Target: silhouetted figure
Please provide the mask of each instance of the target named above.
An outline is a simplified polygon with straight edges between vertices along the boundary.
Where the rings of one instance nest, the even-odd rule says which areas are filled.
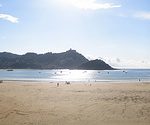
[[[139,83],[141,80],[142,79],[139,79]]]
[[[0,80],[0,83],[3,83],[3,80]]]
[[[57,83],[57,87],[59,87],[59,83]]]
[[[72,84],[70,82],[66,81],[66,84],[68,85]]]

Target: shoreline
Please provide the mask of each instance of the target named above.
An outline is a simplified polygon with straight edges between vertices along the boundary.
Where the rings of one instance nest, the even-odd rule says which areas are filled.
[[[89,84],[87,83],[100,84],[150,84],[150,81],[141,81],[127,80],[110,80],[104,81],[106,80],[102,81],[93,81],[95,80],[91,81],[93,80],[89,81],[60,81],[46,80],[0,80],[4,82],[2,83],[13,82],[11,83],[16,82],[21,82],[19,83],[23,82],[24,84],[24,82],[29,83],[50,83],[48,84],[53,83],[60,83],[58,82],[63,83],[64,83],[68,82],[78,84],[84,84],[82,83],[86,84],[85,83]]]
[[[150,121],[150,83],[146,84],[126,83],[110,83],[108,84],[104,82],[100,83],[90,82],[86,84],[82,82],[74,83],[67,85],[63,82],[59,82],[59,86],[56,86],[58,82],[54,82],[50,84],[49,82],[43,82],[9,81],[5,81],[0,84],[0,123],[3,125],[18,125],[22,124],[31,125],[61,125],[100,125],[98,124],[105,125],[149,125]]]

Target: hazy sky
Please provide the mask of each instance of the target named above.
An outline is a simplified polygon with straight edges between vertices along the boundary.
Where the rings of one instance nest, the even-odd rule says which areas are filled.
[[[5,51],[19,54],[23,54],[27,52],[45,53],[46,52],[62,52],[67,50],[71,48],[76,50],[91,59],[100,58],[112,65],[112,66],[126,68],[126,67],[139,68],[150,68],[150,0],[0,0],[0,50],[1,52]]]

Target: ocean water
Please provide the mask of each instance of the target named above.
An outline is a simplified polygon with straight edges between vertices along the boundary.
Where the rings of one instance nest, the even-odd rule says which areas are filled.
[[[47,81],[140,81],[150,81],[150,69],[136,69],[118,70],[79,70],[66,70],[68,69],[60,70],[32,70],[14,69],[13,71],[9,71],[1,69],[0,72],[0,80],[22,80]]]

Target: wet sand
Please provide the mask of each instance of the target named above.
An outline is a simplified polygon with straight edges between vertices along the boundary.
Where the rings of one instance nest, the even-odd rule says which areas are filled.
[[[52,83],[40,82],[6,81],[0,84],[0,125],[150,125],[150,84],[141,82],[137,83],[106,83],[94,83],[90,82],[88,83],[84,82],[76,83],[71,83],[71,85],[65,85],[63,82],[58,85],[57,82]]]

